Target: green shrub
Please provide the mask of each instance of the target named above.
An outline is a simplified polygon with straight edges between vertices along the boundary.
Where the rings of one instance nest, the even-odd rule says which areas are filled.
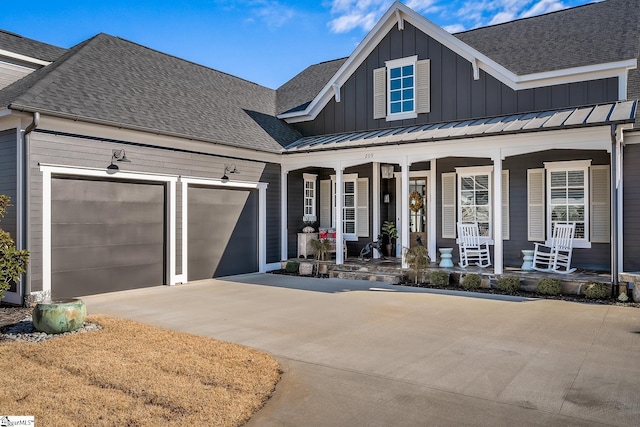
[[[601,283],[589,282],[586,286],[584,293],[586,298],[591,299],[605,299],[610,296],[610,292],[607,285],[605,283]]]
[[[297,273],[299,269],[299,263],[295,261],[290,261],[288,262],[287,263],[285,269],[286,272],[291,273]]]
[[[439,270],[435,270],[430,272],[429,277],[430,283],[435,287],[446,287],[449,283],[449,273],[444,271]]]
[[[539,294],[546,295],[561,295],[561,284],[560,280],[548,278],[544,278],[539,281],[537,286],[537,290]]]
[[[481,285],[481,278],[479,274],[475,273],[473,273],[465,275],[461,281],[461,286],[466,290],[471,290],[479,288]]]
[[[500,291],[511,294],[520,291],[520,279],[515,276],[502,276],[497,279],[497,286]]]
[[[26,250],[18,250],[15,245],[14,241],[8,233],[0,228],[0,299],[2,299],[5,291],[10,289],[12,284],[18,281],[21,275],[26,271],[29,255]],[[10,198],[5,195],[0,195],[0,218],[4,217],[7,209],[10,205]]]

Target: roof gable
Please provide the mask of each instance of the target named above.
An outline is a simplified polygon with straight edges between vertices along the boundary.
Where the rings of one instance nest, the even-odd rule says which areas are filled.
[[[285,144],[300,136],[275,116],[276,91],[233,76],[171,56],[122,39],[104,34],[100,34],[72,48],[56,62],[33,73],[0,91],[0,104],[16,110],[37,111],[55,116],[217,143],[231,146],[278,153]]]
[[[524,75],[518,75],[443,29],[399,2],[395,2],[374,27],[351,55],[328,81],[322,89],[306,107],[283,113],[278,116],[290,123],[313,120],[335,94],[355,72],[392,28],[397,25],[402,30],[405,20],[428,36],[435,40],[472,64],[475,80],[480,79],[480,70],[484,71],[509,87],[516,90],[611,77],[619,77],[621,81],[619,91],[621,99],[626,99],[626,70],[636,68],[637,63],[635,55],[626,60],[603,64],[587,65],[568,69],[540,72]]]

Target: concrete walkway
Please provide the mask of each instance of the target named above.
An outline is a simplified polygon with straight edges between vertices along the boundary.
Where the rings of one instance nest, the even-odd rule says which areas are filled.
[[[249,421],[249,426],[531,426],[640,425],[640,309],[514,298],[495,299],[433,293],[422,289],[387,285],[381,283],[303,278],[264,274],[253,274],[187,284],[84,297],[90,313],[118,316],[159,326],[239,343],[270,352],[277,357],[285,373],[271,401]]]

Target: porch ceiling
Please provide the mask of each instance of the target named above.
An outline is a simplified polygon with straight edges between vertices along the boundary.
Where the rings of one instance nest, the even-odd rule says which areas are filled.
[[[596,126],[619,123],[629,123],[635,120],[637,101],[622,101],[596,105],[531,113],[502,116],[490,118],[391,128],[372,131],[365,131],[306,137],[299,139],[286,147],[284,153],[330,150],[339,148],[377,146],[381,145],[446,140],[507,134]]]

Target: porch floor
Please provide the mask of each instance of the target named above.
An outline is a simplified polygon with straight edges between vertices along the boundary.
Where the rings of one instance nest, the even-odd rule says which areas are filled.
[[[342,265],[336,265],[334,260],[322,262],[328,265],[328,277],[335,277],[376,281],[382,281],[392,283],[400,283],[404,275],[409,269],[402,269],[401,258],[373,259],[360,259],[356,257],[348,257]],[[569,274],[563,274],[521,270],[520,266],[505,266],[503,275],[511,275],[519,277],[524,290],[534,292],[537,284],[542,278],[553,278],[561,281],[562,290],[564,294],[580,294],[584,285],[589,282],[607,283],[612,284],[611,273],[585,270],[578,270]],[[449,272],[453,284],[459,283],[462,277],[468,274],[475,273],[479,274],[483,280],[484,286],[488,287],[495,284],[497,277],[494,273],[493,266],[486,267],[470,266],[464,269],[456,264],[450,268],[440,268],[437,263],[432,263],[427,271],[441,270]],[[295,259],[299,262],[305,260]],[[308,261],[315,262],[315,260],[311,259]]]

